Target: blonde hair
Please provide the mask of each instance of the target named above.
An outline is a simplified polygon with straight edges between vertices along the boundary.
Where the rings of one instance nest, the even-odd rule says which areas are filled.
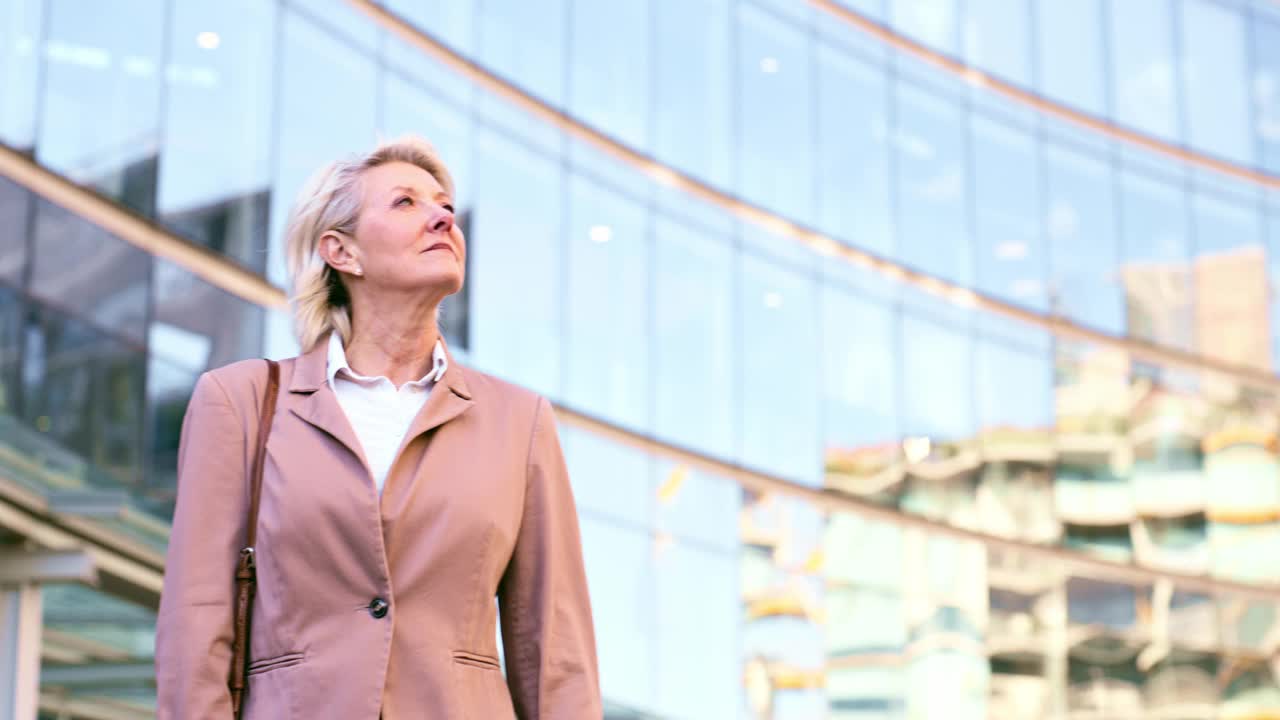
[[[345,344],[350,340],[352,331],[349,295],[340,273],[328,265],[320,255],[320,239],[327,232],[336,231],[353,236],[359,219],[363,196],[361,180],[366,170],[391,162],[406,162],[421,168],[433,176],[450,196],[454,196],[454,184],[449,172],[432,146],[419,136],[407,135],[393,141],[380,143],[374,150],[362,156],[354,156],[334,162],[316,172],[303,187],[290,213],[285,236],[286,256],[292,287],[290,301],[293,311],[295,335],[303,351],[308,351],[328,333],[336,332]]]

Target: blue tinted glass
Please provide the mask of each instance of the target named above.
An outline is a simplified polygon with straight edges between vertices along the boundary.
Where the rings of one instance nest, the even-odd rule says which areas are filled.
[[[1193,145],[1214,155],[1249,165],[1254,163],[1254,145],[1251,133],[1246,25],[1242,11],[1207,0],[1184,0],[1181,27],[1182,74],[1188,138]]]
[[[394,138],[407,134],[414,134],[427,140],[436,150],[447,166],[457,191],[456,206],[461,209],[470,206],[472,186],[471,177],[471,143],[473,124],[466,113],[447,99],[417,84],[416,79],[404,77],[387,71],[383,79],[382,97],[383,109],[381,114],[379,131],[383,137]]]
[[[577,175],[571,179],[569,194],[569,220],[566,227],[568,272],[566,288],[568,313],[565,397],[572,406],[623,425],[647,430],[650,424],[649,364],[646,349],[650,344],[649,331],[650,244],[645,210],[634,202],[594,186]]]
[[[1114,176],[1108,165],[1087,155],[1051,145],[1047,151],[1046,195],[1044,224],[1050,252],[1050,268],[1049,309],[1090,327],[1113,333],[1122,333],[1124,325],[1122,285],[1117,274],[1121,262],[1116,223]]]
[[[1176,141],[1182,138],[1178,115],[1178,96],[1177,70],[1173,50],[1173,27],[1169,3],[1165,0],[1127,0],[1109,3],[1111,10],[1109,44],[1112,60],[1114,117],[1120,123],[1165,140]]]
[[[1254,131],[1257,139],[1260,165],[1272,173],[1280,176],[1280,25],[1255,19],[1253,23],[1252,44],[1254,63],[1251,86],[1253,90],[1254,106]]]
[[[959,11],[957,0],[890,0],[892,24],[895,29],[913,39],[942,52],[954,56],[958,56],[958,21]]]
[[[164,14],[160,0],[123,0],[117,3],[84,3],[71,0],[49,0],[45,82],[37,155],[41,163],[105,194],[148,216],[154,211],[157,155],[160,149],[160,105]]]
[[[611,701],[643,709],[650,708],[654,698],[656,665],[655,571],[652,560],[654,546],[653,537],[648,531],[586,516],[581,518],[581,537],[595,630],[602,693]]]
[[[0,14],[0,87],[5,88],[0,98],[0,141],[15,148],[28,149],[35,145],[37,96],[40,76],[37,50],[41,37],[41,22],[44,10],[45,0],[11,0],[6,10]]]
[[[809,52],[805,36],[772,16],[749,5],[741,5],[739,13],[739,43],[737,77],[740,98],[738,155],[740,159],[739,184],[742,195],[751,202],[793,218],[811,218],[814,200],[813,184],[812,85]]]
[[[258,270],[265,269],[271,157],[272,73],[261,71],[274,62],[273,43],[275,34],[273,6],[252,0],[212,4],[180,3],[174,6],[169,33],[169,58],[163,123],[164,145],[159,168],[158,212],[164,221],[186,236]]]
[[[724,240],[659,216],[654,227],[654,335],[652,347],[654,367],[654,430],[663,440],[726,458],[732,456],[736,411],[734,387],[735,367],[739,360],[733,329],[733,256]]]
[[[531,93],[555,105],[563,104],[565,96],[564,78],[565,46],[565,2],[561,0],[533,3],[522,0],[486,0],[480,4],[479,17],[480,59],[486,67]]]
[[[1029,0],[967,0],[964,6],[965,14],[963,29],[965,57],[969,64],[1025,87],[1031,87],[1031,35]]]
[[[1280,362],[1280,290],[1280,231],[1280,207],[1272,207],[1267,213],[1265,222],[1268,257],[1268,268],[1271,305],[1270,321],[1270,329],[1272,348],[1272,366],[1273,370]]]
[[[642,149],[648,148],[650,121],[650,68],[648,60],[650,46],[649,3],[642,0],[618,0],[608,3],[573,3],[570,57],[569,111],[586,123],[632,146]]]
[[[1123,230],[1124,265],[1121,270],[1126,292],[1128,333],[1137,338],[1191,350],[1195,323],[1191,315],[1192,287],[1185,193],[1181,188],[1147,176],[1127,172],[1122,174],[1121,226]]]
[[[745,464],[803,483],[816,484],[820,469],[820,439],[818,435],[818,357],[814,288],[810,278],[787,271],[773,262],[743,255],[739,301],[742,339],[742,406],[743,428],[741,456]],[[809,362],[809,370],[799,369]]]
[[[466,54],[472,54],[475,44],[475,14],[476,0],[385,0],[382,4],[434,38]]]
[[[566,426],[561,429],[561,438],[575,498],[575,503],[580,515],[636,528],[648,528],[653,524],[656,488],[652,474],[652,458],[637,450],[613,443],[597,434]],[[600,481],[608,476],[609,482]]]
[[[822,324],[822,425],[828,482],[832,482],[831,473],[857,475],[862,454],[879,447],[892,446],[898,440],[900,422],[898,408],[901,360],[897,335],[897,321],[890,305],[856,296],[827,284],[821,296]]]
[[[652,60],[654,80],[653,125],[653,150],[660,160],[704,180],[724,188],[730,187],[732,124],[730,98],[732,88],[729,37],[730,26],[727,0],[654,0],[654,34],[657,50]]]
[[[903,408],[902,432],[907,437],[927,437],[944,442],[965,441],[975,436],[972,359],[971,341],[965,332],[904,313],[901,320],[902,346]]]
[[[956,282],[967,284],[973,279],[973,256],[966,209],[965,127],[963,114],[955,104],[908,85],[899,85],[898,90],[896,145],[898,200],[899,258],[911,266]]]
[[[1039,87],[1044,94],[1057,101],[1101,117],[1107,114],[1107,98],[1105,76],[1105,44],[1101,35],[1103,28],[1101,0],[1041,0],[1036,7],[1036,47],[1038,51]]]
[[[976,236],[978,255],[978,289],[1014,303],[1040,310],[1046,309],[1046,254],[1042,237],[1040,175],[1034,144],[1030,135],[976,115],[972,121]]]
[[[1026,448],[1028,452],[1043,456],[1054,420],[1053,376],[1049,356],[1044,352],[1027,352],[996,341],[982,339],[977,342],[977,383],[976,394],[979,424],[990,447],[1017,450],[1015,438],[1000,437],[1001,433],[1034,433],[1039,442]],[[1001,444],[1011,440],[1015,441],[1007,445]]]
[[[817,160],[819,209],[817,219],[819,228],[848,243],[883,256],[891,256],[893,251],[893,232],[891,187],[889,171],[890,156],[887,83],[883,71],[857,60],[829,45],[821,44],[818,50],[818,141],[822,151]]]
[[[477,134],[476,161],[476,195],[470,249],[474,273],[469,279],[474,339],[473,358],[478,367],[551,396],[557,396],[561,386],[562,288],[566,279],[561,270],[563,254],[562,178],[559,164],[486,130]]]
[[[741,614],[737,555],[676,541],[658,546],[654,559],[656,595],[657,663],[655,709],[662,717],[731,718],[742,717],[742,678],[740,668],[740,622]]]

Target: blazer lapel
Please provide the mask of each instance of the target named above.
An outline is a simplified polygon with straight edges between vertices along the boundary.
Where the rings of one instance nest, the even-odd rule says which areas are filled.
[[[296,369],[290,384],[290,393],[300,395],[290,409],[295,415],[338,441],[362,463],[372,483],[372,475],[361,445],[351,425],[327,380],[327,337],[320,340],[313,349],[298,358]]]

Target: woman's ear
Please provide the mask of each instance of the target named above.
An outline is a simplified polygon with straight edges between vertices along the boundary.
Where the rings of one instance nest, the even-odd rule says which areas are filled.
[[[363,269],[351,245],[349,237],[337,231],[328,231],[321,236],[319,246],[319,254],[326,263],[337,271],[357,276],[363,276]]]

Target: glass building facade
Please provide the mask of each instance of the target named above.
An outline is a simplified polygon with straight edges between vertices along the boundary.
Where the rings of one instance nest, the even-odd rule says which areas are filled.
[[[1263,718],[1280,716],[1280,307],[1280,5],[1270,0],[275,0],[6,0],[0,4],[0,551],[88,549],[99,567],[97,583],[43,583],[38,707],[43,718],[151,718],[154,611],[174,493],[177,442],[186,402],[200,372],[244,357],[294,355],[280,241],[285,216],[304,178],[322,163],[409,131],[430,139],[453,171],[470,250],[467,289],[447,304],[444,329],[461,361],[542,393],[556,403],[578,504],[609,718],[911,719],[928,718]]]

